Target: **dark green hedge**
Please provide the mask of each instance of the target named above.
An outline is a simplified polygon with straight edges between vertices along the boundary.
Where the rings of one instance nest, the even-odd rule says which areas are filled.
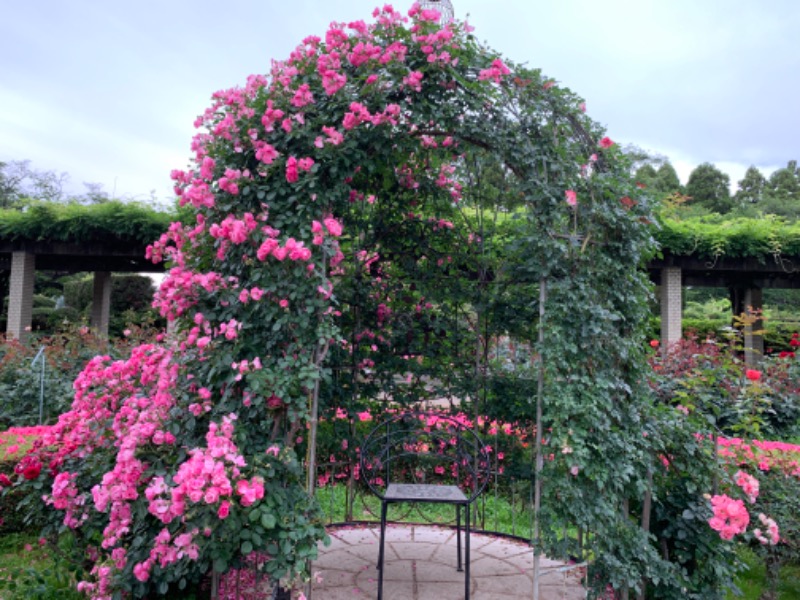
[[[80,243],[91,242],[112,242],[117,241],[147,244],[157,239],[177,217],[176,212],[162,212],[138,203],[124,203],[117,200],[93,205],[47,203],[37,203],[29,205],[25,211],[6,209],[0,210],[0,239],[7,241],[20,241],[24,240]]]
[[[777,256],[800,256],[800,223],[793,223],[771,216],[760,218],[724,218],[719,215],[710,215],[703,217],[682,220],[664,219],[655,234],[662,247],[662,251],[677,255],[694,255],[700,258],[734,257],[739,258],[757,258],[765,262]]]

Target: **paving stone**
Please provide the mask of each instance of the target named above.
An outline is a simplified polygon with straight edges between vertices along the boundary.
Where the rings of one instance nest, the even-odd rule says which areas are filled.
[[[440,526],[394,524],[387,527],[384,600],[464,600],[464,573],[456,570],[456,537],[454,529]],[[313,585],[312,600],[357,600],[377,597],[378,573],[376,567],[379,548],[379,527],[338,527],[329,531],[332,542],[328,548],[320,544],[319,558],[314,564],[314,571],[322,580]],[[533,551],[526,543],[514,539],[473,533],[471,539],[472,558],[471,567],[471,600],[532,599],[533,575]],[[581,584],[582,568],[568,569],[567,563],[541,557],[540,600],[585,600],[585,593]]]
[[[427,542],[413,541],[407,542],[396,542],[392,543],[392,547],[398,556],[403,559],[430,560],[435,552],[441,547],[439,544],[434,544]],[[455,552],[454,557],[455,560]]]
[[[452,563],[444,564],[440,562],[427,561],[423,562],[417,561],[415,568],[415,575],[418,582],[443,582],[456,583],[460,582],[462,587],[465,579],[465,575],[463,571],[458,571],[456,567],[456,562],[454,559]]]

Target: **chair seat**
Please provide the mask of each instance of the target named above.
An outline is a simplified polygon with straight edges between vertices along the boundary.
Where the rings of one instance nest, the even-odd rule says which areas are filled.
[[[467,504],[468,499],[460,488],[454,485],[420,484],[408,484],[390,483],[387,487],[384,497],[384,501],[389,502],[413,502],[417,501],[422,502],[434,502],[458,504]]]

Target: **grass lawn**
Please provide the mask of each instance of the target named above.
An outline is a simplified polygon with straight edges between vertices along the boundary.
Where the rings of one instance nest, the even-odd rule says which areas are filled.
[[[63,560],[58,560],[57,555],[52,549],[40,543],[36,535],[25,533],[11,533],[0,536],[0,599],[5,600],[29,599],[42,600],[77,600],[86,597],[75,590],[76,580]]]
[[[747,600],[761,600],[766,580],[764,563],[749,549],[741,549],[739,555],[747,565],[747,570],[740,574],[736,581],[744,596],[736,596],[732,593],[728,593],[728,600],[742,599]],[[782,568],[781,573],[781,579],[778,589],[778,596],[773,600],[800,600],[800,565],[793,565]]]

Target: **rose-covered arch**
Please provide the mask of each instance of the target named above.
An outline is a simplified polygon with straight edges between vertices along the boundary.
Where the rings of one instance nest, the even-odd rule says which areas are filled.
[[[244,87],[216,92],[211,107],[198,119],[192,168],[172,173],[185,217],[149,248],[151,258],[171,263],[155,302],[172,325],[162,345],[139,348],[128,361],[94,360],[79,380],[72,412],[63,416],[45,445],[58,446],[52,469],[58,473],[48,502],[67,514],[64,523],[102,538],[92,580],[80,585],[91,597],[102,598],[122,589],[136,597],[182,589],[213,570],[221,573],[253,555],[268,556],[264,569],[271,577],[292,580],[302,575],[324,531],[306,491],[320,402],[330,410],[382,392],[398,402],[444,391],[477,402],[474,339],[490,298],[506,307],[506,321],[495,318],[491,325],[531,344],[539,375],[538,398],[551,445],[570,449],[540,467],[539,482],[546,489],[541,514],[558,527],[568,523],[591,530],[595,565],[604,580],[621,585],[638,581],[647,561],[658,562],[638,528],[620,512],[625,499],[640,491],[650,459],[643,423],[641,328],[646,314],[647,276],[636,268],[652,247],[647,206],[631,182],[619,149],[585,113],[583,101],[537,71],[515,65],[477,43],[464,22],[439,23],[439,13],[414,7],[406,17],[388,5],[373,12],[374,21],[333,24],[323,38],[309,37],[267,75],[251,76]],[[503,217],[491,240],[481,211],[488,205]],[[537,398],[513,398],[533,419]],[[489,283],[503,280],[503,293],[489,291]]]

